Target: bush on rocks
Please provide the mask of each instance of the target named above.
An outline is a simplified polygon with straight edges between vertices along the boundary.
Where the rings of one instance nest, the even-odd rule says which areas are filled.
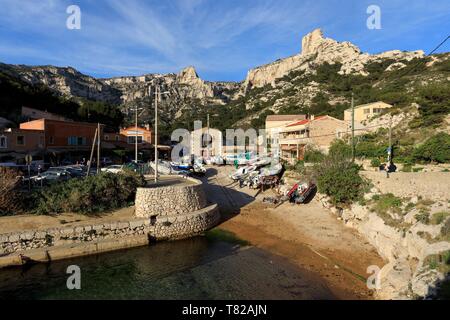
[[[133,172],[126,172],[119,174],[104,173],[82,179],[73,179],[65,182],[61,182],[39,191],[34,194],[34,207],[33,211],[38,214],[51,214],[67,212],[90,214],[121,208],[126,206],[134,201],[137,188],[145,185],[145,181],[142,176],[138,175]]]
[[[316,168],[317,181],[319,192],[323,193],[330,197],[333,204],[336,205],[348,205],[359,199],[363,194],[366,183],[363,178],[359,175],[360,167],[349,160],[351,153],[351,149],[343,142],[335,142],[330,149],[330,153]]]

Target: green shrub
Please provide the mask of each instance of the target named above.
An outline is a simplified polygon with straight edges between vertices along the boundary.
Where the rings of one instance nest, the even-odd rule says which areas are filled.
[[[402,199],[397,197],[391,193],[386,194],[378,195],[377,196],[376,198],[375,196],[371,199],[375,202],[374,203],[371,210],[381,215],[387,214],[390,210],[391,211],[395,213],[401,213],[401,208],[403,203]]]
[[[58,183],[37,192],[34,195],[33,211],[38,214],[51,214],[69,212],[88,214],[96,213],[116,209],[127,206],[134,201],[136,190],[139,186],[144,186],[145,182],[142,177],[132,172],[126,172],[118,175],[107,173],[103,173],[96,176],[91,176],[84,179],[74,179],[64,182]]]
[[[426,212],[422,212],[422,213],[415,215],[415,219],[419,222],[424,223],[422,224],[428,225],[430,222],[430,214]]]
[[[321,151],[313,148],[308,148],[305,153],[304,157],[304,161],[307,163],[318,163],[324,160],[325,156]]]
[[[447,218],[448,217],[450,216],[450,212],[438,212],[432,215],[431,223],[435,225],[439,225],[444,222]]]
[[[359,198],[360,198],[363,193],[365,182],[359,174],[360,167],[354,164],[350,161],[346,159],[329,156],[316,168],[319,192],[323,193],[329,196],[334,205],[346,204],[350,204]]]
[[[450,104],[447,102],[450,101],[450,85],[447,80],[447,82],[437,83],[432,83],[426,86],[421,88],[418,92],[418,99],[420,115],[419,121],[422,126],[433,126],[440,125],[446,115],[450,113]]]
[[[450,163],[450,135],[442,132],[434,136],[429,139],[422,145],[418,147],[414,150],[413,156],[414,160],[422,162],[427,162]]]
[[[450,241],[450,219],[449,219],[445,222],[444,226],[441,229],[441,239],[445,241]]]
[[[403,172],[407,172],[408,173],[412,172],[413,168],[412,170],[412,165],[410,164],[405,164],[402,169],[401,171]]]
[[[338,160],[349,159],[352,157],[352,147],[342,140],[336,140],[331,144],[329,152],[330,157],[340,158]]]
[[[434,270],[437,269],[442,272],[447,273],[450,271],[450,249],[439,254],[431,255],[427,257],[426,258],[424,262],[426,263],[424,264],[428,264],[429,268]]]
[[[371,162],[371,166],[375,168],[379,168],[381,166],[381,162],[380,159],[376,158],[374,159],[372,159]]]

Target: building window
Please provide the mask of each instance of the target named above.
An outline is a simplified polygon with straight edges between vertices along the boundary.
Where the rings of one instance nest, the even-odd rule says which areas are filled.
[[[134,136],[129,136],[127,139],[129,144],[135,144],[136,142],[136,137]],[[142,144],[143,142],[143,138],[142,136],[138,136],[137,138],[137,142],[138,144]]]
[[[53,146],[54,142],[54,138],[55,137],[51,136],[49,138],[49,144],[52,144]]]
[[[68,145],[73,146],[82,146],[88,144],[85,142],[87,142],[86,138],[82,137],[77,137],[73,136],[68,138]]]
[[[117,135],[116,134],[115,139],[118,143],[119,139],[119,136]]]
[[[105,141],[109,141],[109,135],[105,135],[104,139]]]
[[[371,113],[371,110],[369,109],[364,109],[364,114],[366,115]]]
[[[1,136],[0,139],[0,148],[2,149],[6,149],[7,147],[7,138],[5,136]]]
[[[24,146],[25,144],[25,137],[23,136],[17,136],[17,145],[20,146]]]

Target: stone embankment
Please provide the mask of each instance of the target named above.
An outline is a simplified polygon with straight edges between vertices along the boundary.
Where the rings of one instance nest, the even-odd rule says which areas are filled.
[[[136,217],[125,220],[121,220],[99,223],[93,219],[81,225],[37,230],[27,230],[4,234],[0,234],[0,266],[19,265],[29,260],[41,262],[97,253],[137,246],[147,245],[153,241],[176,240],[197,236],[214,227],[220,222],[220,214],[217,204],[209,205],[200,182],[192,179],[190,184],[177,186],[139,189],[137,193],[136,206]]]
[[[437,285],[446,278],[439,270],[431,268],[427,262],[427,258],[434,255],[438,255],[450,250],[450,243],[446,241],[430,241],[422,235],[438,236],[441,226],[426,225],[414,218],[414,211],[404,217],[403,223],[399,225],[391,225],[369,207],[354,203],[350,208],[343,209],[335,208],[331,203],[328,197],[324,195],[319,195],[319,201],[326,208],[330,210],[349,227],[356,229],[362,235],[376,248],[378,252],[388,263],[384,266],[378,266],[382,269],[379,274],[380,286],[376,292],[379,299],[404,299],[425,298],[436,294]],[[364,197],[368,200],[374,195],[382,194],[379,189],[375,188]],[[446,206],[440,202],[435,204],[443,210]],[[407,185],[406,183],[399,191],[405,189]],[[414,198],[409,201],[414,204]]]

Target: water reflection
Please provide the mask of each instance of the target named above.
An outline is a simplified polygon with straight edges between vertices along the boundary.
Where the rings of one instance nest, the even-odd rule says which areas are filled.
[[[330,299],[334,298],[326,286],[313,275],[297,268],[280,258],[272,256],[263,251],[253,248],[242,249],[234,244],[199,237],[184,241],[161,243],[153,246],[57,262],[47,265],[37,265],[27,269],[0,270],[0,299]],[[78,265],[82,271],[82,289],[71,291],[66,288],[67,275],[66,270],[69,265]]]

